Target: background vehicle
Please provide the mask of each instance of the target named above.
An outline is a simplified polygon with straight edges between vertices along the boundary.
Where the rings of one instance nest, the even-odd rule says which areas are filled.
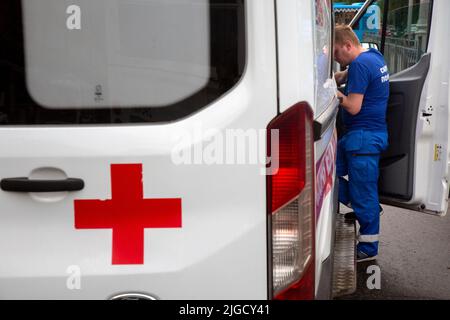
[[[372,36],[378,36],[381,32],[381,26],[380,21],[381,12],[380,8],[376,3],[369,8],[354,27],[354,31],[360,40],[361,42],[365,36],[365,38]],[[334,12],[335,16],[335,22],[338,24],[350,24],[352,20],[356,14],[363,6],[365,2],[360,2],[349,4],[337,2],[334,2],[333,7]]]

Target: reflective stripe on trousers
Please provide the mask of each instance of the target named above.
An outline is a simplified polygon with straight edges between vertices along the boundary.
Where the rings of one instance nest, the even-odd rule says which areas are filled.
[[[378,242],[379,240],[379,235],[377,234],[375,235],[360,235],[358,240],[360,241],[358,242],[362,242],[371,243]]]

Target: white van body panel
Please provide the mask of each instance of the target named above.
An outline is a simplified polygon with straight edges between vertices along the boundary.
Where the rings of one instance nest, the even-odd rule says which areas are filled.
[[[105,299],[120,293],[133,292],[145,293],[163,299],[268,299],[267,274],[266,177],[262,173],[266,165],[176,165],[172,162],[171,153],[180,140],[188,135],[195,137],[195,131],[201,125],[204,133],[213,128],[221,133],[228,129],[264,129],[277,114],[276,65],[274,3],[270,0],[247,0],[246,4],[247,46],[247,66],[244,76],[234,89],[210,106],[184,120],[168,124],[106,126],[0,127],[0,177],[29,176],[49,179],[75,177],[85,180],[85,189],[79,192],[56,194],[36,194],[0,192],[0,250],[2,257],[0,268],[0,299]],[[111,229],[74,230],[74,199],[111,199],[110,164],[138,163],[143,165],[144,198],[182,198],[182,229],[145,229],[144,265],[111,265]],[[73,270],[79,270],[80,288],[69,288]],[[187,147],[209,142],[212,136],[197,136]]]
[[[308,101],[314,110],[314,114],[317,115],[317,111],[314,106],[314,59],[313,55],[314,51],[313,30],[313,2],[301,0],[285,0],[277,2],[278,49],[278,55],[280,91],[280,111],[281,113],[300,101]],[[298,39],[298,41],[293,41],[293,39]]]
[[[334,226],[335,220],[333,215],[338,214],[332,210],[335,206],[334,202],[337,198],[335,186],[336,182],[335,166],[336,144],[335,126],[332,124],[321,140],[316,143],[316,155],[318,146],[325,145],[325,148],[322,152],[320,157],[316,158],[318,163],[320,160],[319,168],[321,168],[318,172],[316,164],[316,190],[323,188],[324,190],[316,192],[316,203],[322,201],[320,208],[316,214],[317,221],[316,222],[316,274],[321,276],[323,263],[330,255],[334,249],[330,246],[334,243]],[[316,291],[321,284],[316,276]],[[328,159],[330,166],[326,169],[324,168]],[[324,195],[323,200],[318,199],[320,193]],[[318,187],[319,180],[326,181]],[[328,157],[326,161],[322,156]],[[324,177],[321,175],[327,175]]]

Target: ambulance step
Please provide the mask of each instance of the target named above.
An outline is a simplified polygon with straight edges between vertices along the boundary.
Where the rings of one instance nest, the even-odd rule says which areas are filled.
[[[355,222],[346,221],[343,214],[338,214],[336,218],[336,233],[334,253],[333,290],[333,298],[354,293],[356,290],[356,232]]]

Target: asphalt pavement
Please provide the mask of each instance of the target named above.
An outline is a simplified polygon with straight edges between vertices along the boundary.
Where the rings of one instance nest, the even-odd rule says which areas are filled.
[[[430,299],[450,299],[450,211],[444,218],[413,211],[383,205],[384,213],[381,217],[380,246],[378,260],[358,264],[358,277],[357,290],[354,294],[339,298],[343,299]],[[367,284],[368,281],[372,288],[376,282],[373,277],[376,273],[373,267],[368,270],[371,265],[379,265],[381,289],[369,289]],[[347,208],[341,206],[341,212],[349,212]]]

